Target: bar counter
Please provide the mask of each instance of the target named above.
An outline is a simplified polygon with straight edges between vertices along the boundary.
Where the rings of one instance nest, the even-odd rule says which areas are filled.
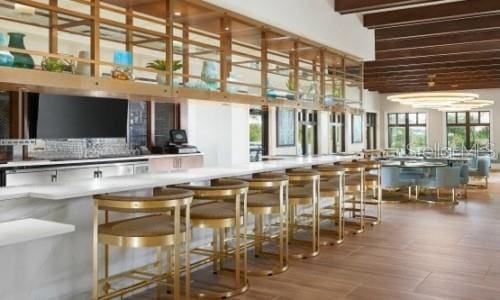
[[[264,161],[224,167],[207,167],[191,169],[180,172],[158,173],[150,173],[137,175],[98,179],[94,180],[85,180],[69,183],[58,183],[43,185],[33,185],[18,187],[12,187],[0,188],[0,200],[6,200],[20,198],[29,198],[53,200],[61,200],[79,197],[91,196],[97,194],[119,192],[192,182],[201,181],[225,177],[242,176],[262,172],[267,172],[336,162],[344,160],[350,160],[355,156],[347,156],[325,155],[312,157],[280,158]]]
[[[218,178],[249,175],[255,173],[275,171],[350,160],[356,156],[346,156],[326,155],[311,157],[288,157],[231,166],[205,167],[166,173],[152,173],[50,184],[0,188],[0,223],[6,225],[8,221],[16,224],[21,220],[25,220],[23,230],[13,225],[13,234],[27,235],[25,237],[13,236],[6,233],[0,237],[0,263],[2,267],[0,273],[0,299],[90,299],[92,268],[91,262],[92,232],[92,196],[97,194],[121,192],[136,192],[162,186],[209,180]],[[149,264],[154,253],[148,250],[131,252],[117,249],[110,267],[114,271],[130,265],[132,256],[133,265]],[[46,231],[38,237],[29,232],[31,221],[34,232],[40,220],[51,222],[49,228],[54,228],[54,234]],[[204,238],[194,236],[193,244],[199,243]],[[67,227],[74,226],[74,231]]]

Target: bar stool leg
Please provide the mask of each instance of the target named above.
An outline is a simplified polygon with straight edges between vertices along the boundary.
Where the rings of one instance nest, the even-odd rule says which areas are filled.
[[[240,238],[241,230],[241,197],[239,193],[236,197],[236,213],[235,220],[236,218],[235,227],[235,267],[236,285],[238,288],[242,286],[241,283],[241,252],[240,254],[241,244]]]
[[[247,208],[248,194],[244,192],[243,199],[243,252],[243,285],[247,285],[248,271],[248,247],[247,240],[248,242],[247,236],[248,216],[248,206]],[[239,244],[238,247],[239,249]]]
[[[338,237],[337,244],[342,243],[344,239],[344,228],[345,224],[344,217],[344,186],[345,176],[341,175],[339,179],[339,194],[337,207],[338,221]]]
[[[262,242],[261,238],[263,233],[262,226],[263,228],[263,221],[262,216],[261,214],[257,214],[256,216],[255,214],[255,257],[258,257],[262,252]]]
[[[364,185],[360,193],[360,228],[361,232],[364,232],[365,228],[365,218],[364,220],[365,212],[365,198]]]
[[[217,229],[213,229],[212,232],[213,232],[212,237],[212,246],[214,259],[213,260],[213,274],[218,274],[219,270],[219,265],[218,263],[220,259],[220,254],[219,247],[220,249],[219,238],[219,230]]]
[[[284,259],[284,247],[288,247],[288,243],[284,244],[285,240],[285,236],[289,235],[285,231],[284,222],[286,222],[286,216],[284,211],[285,211],[283,200],[283,184],[281,184],[280,187],[280,195],[279,199],[280,203],[279,212],[279,224],[280,228],[279,241],[280,252],[279,255],[279,270],[283,270],[285,262]]]
[[[104,265],[105,269],[104,270],[104,283],[102,288],[104,292],[104,294],[108,294],[111,287],[108,281],[109,275],[109,247],[108,245],[104,245],[104,261],[105,259]],[[109,223],[109,211],[105,209],[104,215],[105,213],[105,223]]]
[[[288,265],[289,253],[289,231],[290,229],[288,220],[289,216],[289,198],[288,189],[289,187],[287,183],[286,185],[281,188],[285,188],[285,203],[282,202],[284,201],[280,201],[280,208],[281,212],[283,215],[283,219],[281,223],[284,228],[284,242],[283,246],[285,250],[284,255],[284,260],[286,260],[286,264]]]
[[[93,275],[92,282],[93,280],[92,296],[92,300],[98,300],[98,289],[99,291],[98,282],[98,227],[99,223],[98,218],[98,206],[96,201],[94,201],[93,208],[93,230],[92,245],[93,251],[92,263]]]
[[[224,268],[224,262],[226,250],[226,228],[220,228],[219,231],[219,265],[218,269],[220,273]]]
[[[320,229],[321,217],[320,204],[321,206],[320,200],[321,202],[320,193],[320,181],[319,177],[316,181],[316,189],[315,193],[316,201],[316,212],[315,216],[316,220],[316,241],[315,245],[316,247],[316,251],[319,251],[320,245],[320,234],[321,230]]]
[[[158,247],[156,248],[157,266],[157,270],[158,276],[160,276],[165,273],[163,258],[163,251],[162,247]],[[159,284],[158,286],[157,284],[156,289],[157,298],[160,299],[161,295],[161,289]]]
[[[289,217],[289,240],[293,240],[294,235],[295,231],[295,216],[296,206],[293,204],[291,204],[289,210],[290,208]]]
[[[186,235],[185,248],[185,299],[191,299],[190,295],[191,267],[190,247],[191,237],[191,229],[190,231],[191,225],[190,218],[186,217],[185,220]],[[190,205],[186,205],[186,216],[189,216],[190,216]]]
[[[174,216],[174,220],[175,224],[174,229],[175,242],[174,247],[174,286],[174,299],[180,299],[180,268],[181,264],[180,260],[181,250],[181,242],[182,244],[181,234],[180,229],[181,231],[181,211],[179,203],[175,207]]]

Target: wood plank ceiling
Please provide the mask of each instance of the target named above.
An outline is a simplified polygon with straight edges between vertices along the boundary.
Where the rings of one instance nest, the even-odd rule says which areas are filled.
[[[365,63],[365,88],[383,93],[423,91],[496,88],[500,88],[500,0],[408,0],[404,1],[392,0],[335,0],[335,8],[340,14],[362,13],[365,28],[375,29],[376,59]]]

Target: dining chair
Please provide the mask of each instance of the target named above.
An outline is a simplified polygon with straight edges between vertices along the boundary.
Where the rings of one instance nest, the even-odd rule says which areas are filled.
[[[466,199],[467,197],[467,188],[469,181],[469,165],[467,164],[462,164],[460,167],[460,183],[463,189],[464,195],[463,193],[463,198]]]
[[[445,202],[449,202],[449,199],[440,199],[440,189],[451,189],[451,200],[452,204],[457,204],[456,197],[456,189],[460,187],[460,173],[461,167],[437,167],[436,170],[436,175],[433,177],[419,179],[416,183],[417,187],[420,187],[431,189],[436,189],[437,199],[433,201],[425,201],[430,203]],[[416,197],[419,201],[419,189],[417,188]]]
[[[399,190],[399,189],[404,187],[408,187],[408,200],[411,200],[411,186],[415,184],[416,179],[406,179],[401,176],[400,168],[396,167],[382,167],[381,172],[381,186],[382,190],[389,191]]]
[[[471,169],[469,172],[469,176],[472,177],[478,178],[485,181],[485,186],[483,187],[488,188],[488,181],[490,170],[491,161],[489,156],[479,156],[477,160],[477,168],[475,169]]]

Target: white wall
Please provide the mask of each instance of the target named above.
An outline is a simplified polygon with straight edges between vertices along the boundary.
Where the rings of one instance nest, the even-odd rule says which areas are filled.
[[[352,144],[351,129],[351,123],[352,113],[346,113],[346,137],[345,135],[346,143],[346,152],[355,152],[360,151],[366,148],[366,112],[377,113],[377,124],[378,128],[377,133],[377,149],[382,145],[380,135],[381,122],[380,105],[380,98],[378,92],[371,92],[367,90],[363,90],[363,105],[362,109],[364,110],[363,115],[363,143]]]
[[[387,96],[391,96],[388,94],[380,94],[381,126],[381,146],[386,148],[388,140],[387,119],[387,114],[391,112],[427,112],[427,127],[428,145],[433,146],[437,143],[442,146],[446,144],[446,126],[445,113],[436,110],[416,109],[410,106],[402,105],[387,100]],[[461,92],[467,92],[479,94],[480,99],[495,101],[494,105],[486,107],[480,110],[486,110],[491,112],[490,122],[491,126],[491,143],[500,143],[500,130],[495,121],[495,116],[500,115],[500,89],[485,89],[481,90],[470,90],[458,91]]]
[[[360,19],[355,15],[349,15],[343,16],[335,12],[333,5],[334,0],[229,0],[204,0],[207,2],[223,7],[227,9],[296,34],[310,39],[331,47],[367,60],[373,60],[375,51],[374,31],[364,28]]]
[[[181,128],[187,129],[189,143],[197,146],[199,150],[205,154],[204,162],[206,166],[225,166],[249,162],[249,106],[238,104],[224,104],[220,103],[196,100],[189,100],[181,103]]]

